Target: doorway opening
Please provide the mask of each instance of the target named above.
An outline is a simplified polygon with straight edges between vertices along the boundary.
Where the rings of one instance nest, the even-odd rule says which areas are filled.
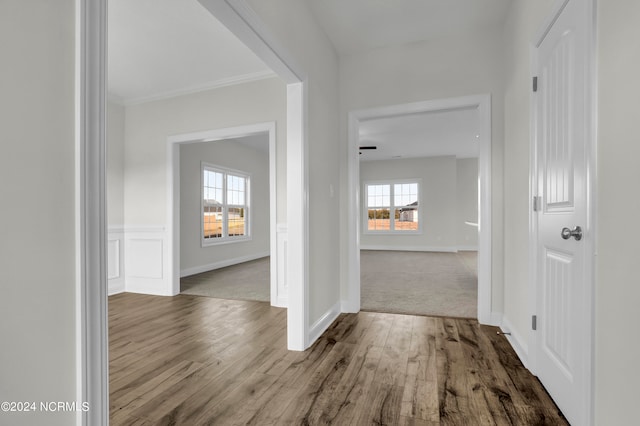
[[[169,233],[172,244],[172,261],[175,266],[172,281],[172,293],[176,294],[185,291],[185,284],[191,294],[234,299],[270,301],[273,306],[286,307],[287,295],[283,279],[284,271],[278,269],[277,233],[276,134],[276,123],[272,122],[173,136],[168,139],[168,162],[170,174],[170,184],[168,188],[167,206],[169,213]],[[247,179],[242,204],[246,204],[247,215],[241,214],[238,222],[242,227],[243,239],[231,245],[203,240],[212,232],[207,227],[215,226],[219,222],[206,223],[204,218],[216,220],[216,213],[198,213],[211,197],[212,208],[220,209],[218,216],[223,217],[222,207],[214,207],[221,202],[214,199],[216,194],[205,194],[201,180],[202,168],[214,162],[225,170],[242,170],[234,174],[246,173]],[[207,272],[252,261],[252,270],[257,268],[254,278],[241,289],[229,287],[224,279]],[[259,276],[268,270],[268,281]],[[262,289],[262,280],[268,285]],[[227,274],[233,280],[233,274]]]
[[[404,252],[413,256],[419,253],[427,255],[429,251],[445,251],[440,254],[457,256],[459,249],[462,254],[458,262],[472,275],[476,260],[464,255],[463,249],[477,248],[477,297],[476,314],[481,323],[493,324],[491,312],[491,127],[490,95],[468,97],[444,99],[355,111],[349,113],[349,153],[348,166],[349,194],[348,253],[349,261],[347,301],[347,311],[354,312],[367,307],[362,305],[362,276],[361,261],[366,261],[371,253],[361,256],[361,249],[387,249],[392,246],[394,255]],[[398,206],[375,206],[376,199],[367,194],[369,188],[377,190],[374,186],[381,183],[379,179],[371,179],[375,170],[386,169],[391,173],[393,169],[408,169],[402,158],[388,158],[391,162],[383,164],[384,150],[363,152],[359,146],[373,146],[372,141],[366,139],[368,125],[387,125],[397,119],[410,121],[426,114],[436,115],[454,111],[469,111],[477,116],[477,133],[474,138],[477,145],[477,221],[471,216],[461,222],[474,234],[477,225],[477,244],[467,248],[456,240],[445,243],[445,236],[437,233],[424,232],[423,227],[426,222],[424,215],[428,213],[419,205],[429,205],[429,200],[424,199],[425,183],[438,177],[413,176],[418,186],[416,201],[399,199],[394,192],[393,198],[399,202]],[[388,207],[391,225],[390,236],[382,232],[376,234],[375,225],[370,225],[372,210],[375,222],[377,207]],[[414,229],[403,236],[404,230],[398,229],[396,224],[404,226],[408,208],[405,204],[416,204],[410,208],[416,210]],[[438,155],[452,164],[452,179],[457,180],[456,156],[445,156],[441,151]],[[374,151],[372,164],[361,163],[360,158]],[[388,182],[390,192],[397,185],[406,185],[407,176],[402,176],[403,182]],[[390,151],[386,155],[392,157],[402,156],[402,153]],[[415,164],[416,171],[425,167]],[[415,162],[416,158],[405,160]]]

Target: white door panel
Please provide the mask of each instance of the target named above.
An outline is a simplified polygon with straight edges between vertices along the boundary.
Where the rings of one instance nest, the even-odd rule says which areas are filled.
[[[576,362],[572,359],[575,354],[571,351],[570,345],[571,339],[571,317],[570,300],[574,292],[573,283],[574,255],[563,253],[545,247],[543,289],[543,310],[540,317],[546,320],[541,324],[544,328],[542,332],[544,339],[542,346],[548,358],[563,375],[563,379],[573,382],[573,366]]]
[[[579,225],[585,234],[589,232],[587,218],[586,141],[589,111],[586,100],[589,41],[585,21],[587,0],[570,0],[536,50],[538,84],[535,97],[536,121],[537,193],[541,198],[541,209],[536,214],[536,269],[537,331],[535,348],[536,373],[569,421],[576,425],[586,424],[588,409],[585,405],[588,398],[587,391],[590,313],[585,304],[590,287],[585,284],[585,269],[587,258],[585,239],[564,239],[561,235],[563,228],[573,229]]]

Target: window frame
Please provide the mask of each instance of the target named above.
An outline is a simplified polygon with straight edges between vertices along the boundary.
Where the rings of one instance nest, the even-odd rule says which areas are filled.
[[[251,192],[251,174],[246,172],[225,167],[202,161],[201,163],[200,174],[200,238],[202,247],[206,247],[239,242],[250,241],[252,238],[251,225],[252,221],[251,219],[252,209],[250,208]],[[223,187],[222,188],[223,200],[220,205],[222,208],[222,236],[213,238],[205,238],[205,224],[204,220],[205,206],[205,183],[204,181],[205,171],[209,171],[222,174]],[[227,198],[227,179],[229,175],[239,177],[245,179],[244,204],[229,204]],[[228,212],[230,208],[245,208],[244,218],[245,222],[245,235],[237,236],[229,236],[228,227],[229,225]]]
[[[422,178],[410,178],[408,179],[392,179],[372,180],[364,181],[362,193],[363,194],[362,205],[362,230],[363,234],[376,235],[418,235],[422,234],[423,211],[422,196]],[[393,186],[397,184],[417,184],[418,218],[418,230],[399,230],[395,229],[395,209],[406,206],[395,206],[395,190]],[[371,206],[371,208],[389,208],[390,230],[373,230],[368,228],[368,212],[370,208],[368,204],[368,191],[371,185],[390,185],[389,196],[390,206]]]

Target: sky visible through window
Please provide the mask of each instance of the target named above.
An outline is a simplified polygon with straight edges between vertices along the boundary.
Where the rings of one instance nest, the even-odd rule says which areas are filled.
[[[401,184],[394,184],[394,206],[408,206],[418,201],[418,187],[417,183],[406,183]]]
[[[204,192],[205,190],[204,198],[208,204],[217,205],[221,205],[223,202],[223,174],[221,173],[209,170],[204,170]]]
[[[368,185],[368,206],[390,206],[390,185]]]
[[[394,206],[408,206],[418,201],[418,183],[404,183],[402,184],[394,184]],[[372,185],[368,185],[368,206],[373,207],[377,206],[382,207],[390,206],[391,194],[391,185],[387,184],[376,184]]]

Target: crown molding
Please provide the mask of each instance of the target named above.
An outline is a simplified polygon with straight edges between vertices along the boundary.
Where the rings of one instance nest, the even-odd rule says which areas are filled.
[[[272,70],[265,70],[256,72],[240,75],[200,84],[190,86],[181,89],[162,92],[153,95],[133,98],[124,98],[109,92],[109,100],[116,103],[126,106],[134,105],[163,100],[186,95],[220,88],[224,87],[252,82],[270,78],[277,76]]]

